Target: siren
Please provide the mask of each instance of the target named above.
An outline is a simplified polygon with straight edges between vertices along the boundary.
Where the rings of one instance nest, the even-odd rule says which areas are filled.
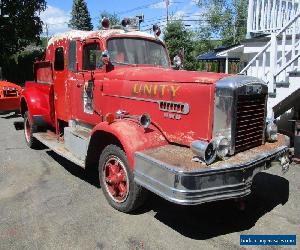
[[[109,29],[110,25],[110,23],[109,18],[105,17],[104,16],[101,22],[101,26],[102,24],[103,29]]]
[[[129,24],[130,26],[130,19],[128,18],[124,18],[121,23],[121,24],[125,29]]]

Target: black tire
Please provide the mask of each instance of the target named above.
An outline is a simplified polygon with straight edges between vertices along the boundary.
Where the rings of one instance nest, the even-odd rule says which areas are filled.
[[[37,149],[41,148],[41,144],[40,143],[37,139],[33,137],[33,133],[37,132],[37,128],[30,122],[29,116],[29,112],[27,110],[24,115],[24,135],[26,143],[29,147],[33,149]]]
[[[135,183],[133,174],[131,170],[129,169],[129,165],[128,160],[124,151],[119,147],[115,145],[108,145],[102,152],[100,157],[99,164],[99,174],[100,184],[103,192],[107,200],[112,207],[120,211],[125,213],[129,213],[135,210],[143,204],[146,198],[147,193],[145,189],[136,183]],[[128,184],[126,184],[127,190],[126,197],[117,201],[117,198],[112,195],[108,190],[110,186],[106,180],[107,166],[108,162],[113,159],[121,162],[118,162],[119,169],[125,168],[126,173],[128,178],[126,178]]]

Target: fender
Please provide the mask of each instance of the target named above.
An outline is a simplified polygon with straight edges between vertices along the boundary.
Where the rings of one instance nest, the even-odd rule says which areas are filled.
[[[95,138],[100,134],[108,134],[117,139],[123,148],[128,158],[129,163],[131,169],[133,169],[134,163],[134,153],[137,151],[142,151],[151,148],[162,146],[168,144],[168,142],[161,132],[153,125],[146,129],[139,125],[136,121],[127,119],[123,119],[121,120],[117,120],[110,124],[106,122],[99,123],[97,126],[95,126],[91,134],[90,140],[89,151],[93,143],[93,138]],[[101,136],[97,138],[101,141]]]
[[[54,117],[53,94],[53,86],[50,84],[43,84],[31,82],[27,82],[25,89],[22,94],[21,99],[21,114],[24,115],[27,106],[31,120],[38,122],[45,125],[54,125]],[[26,107],[25,105],[26,102]]]

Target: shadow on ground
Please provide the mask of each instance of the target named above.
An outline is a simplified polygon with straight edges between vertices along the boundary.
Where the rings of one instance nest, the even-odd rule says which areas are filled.
[[[0,118],[7,119],[11,119],[21,117],[21,116],[19,112],[8,112],[2,111],[0,114]]]
[[[83,181],[87,182],[92,185],[96,187],[96,188],[100,188],[100,185],[97,171],[91,172],[93,171],[86,172],[85,169],[84,169],[68,160],[55,153],[54,151],[50,150],[46,151],[46,153],[51,157],[58,163],[63,167],[70,173],[78,178],[82,179]]]
[[[14,124],[15,129],[18,130],[23,130],[24,128],[24,122],[22,121],[15,121]]]
[[[263,172],[256,175],[253,183],[252,194],[246,198],[246,210],[242,211],[239,210],[236,202],[230,200],[215,202],[194,206],[182,206],[171,203],[151,193],[150,193],[145,205],[134,213],[137,215],[152,211],[155,213],[154,217],[161,222],[181,234],[192,239],[203,240],[212,238],[217,236],[245,230],[252,228],[259,219],[279,204],[285,204],[289,198],[289,183],[285,178],[267,173]],[[85,181],[98,188],[100,187],[97,173],[91,173],[87,174],[85,170],[51,151],[46,152],[71,174]]]
[[[289,182],[285,179],[281,177],[267,173],[258,173],[253,184],[253,190],[251,195],[246,198],[246,211],[240,211],[237,207],[237,203],[232,200],[223,201],[208,203],[196,206],[178,206],[172,204],[152,195],[149,202],[152,210],[156,213],[155,218],[181,234],[187,237],[199,240],[203,240],[235,232],[238,232],[252,228],[258,220],[265,214],[269,212],[275,207],[280,204],[284,204],[288,201],[289,195]]]

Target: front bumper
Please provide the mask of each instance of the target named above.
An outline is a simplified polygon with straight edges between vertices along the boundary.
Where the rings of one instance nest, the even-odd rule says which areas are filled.
[[[138,184],[168,200],[175,203],[185,205],[194,205],[214,201],[242,197],[250,194],[252,182],[255,175],[268,167],[272,161],[276,160],[287,154],[288,150],[286,139],[284,135],[279,135],[279,140],[274,143],[266,143],[265,145],[248,150],[231,157],[227,160],[218,162],[208,166],[190,161],[193,156],[190,149],[173,145],[169,145],[158,148],[136,153],[135,158],[135,171],[134,169],[135,180]]]
[[[0,98],[0,111],[18,111],[20,108],[20,97],[3,97],[5,98]]]

